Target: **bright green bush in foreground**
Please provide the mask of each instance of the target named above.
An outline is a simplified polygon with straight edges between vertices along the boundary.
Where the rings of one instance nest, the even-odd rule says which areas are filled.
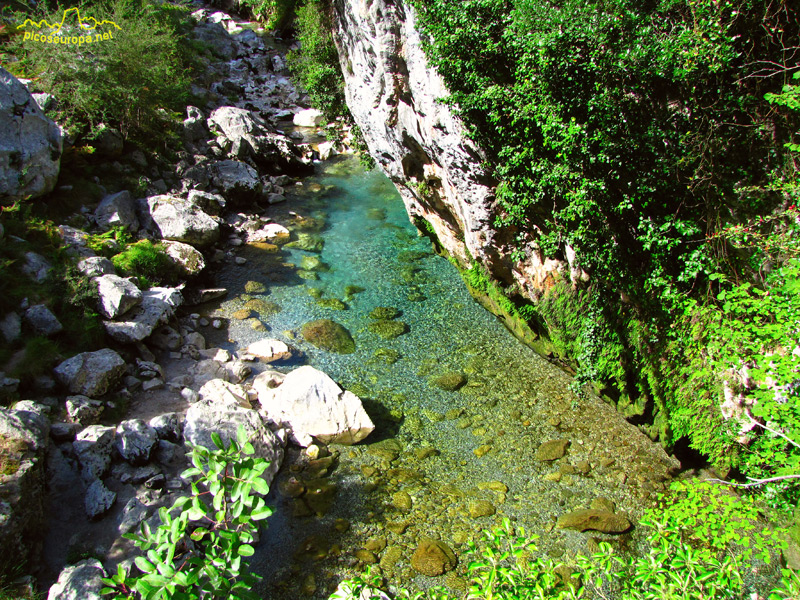
[[[248,599],[258,598],[249,590],[259,578],[247,570],[243,559],[254,554],[253,545],[260,521],[272,514],[261,496],[266,495],[269,489],[262,475],[270,465],[267,460],[252,457],[255,448],[247,439],[244,429],[240,427],[236,438],[226,445],[217,433],[211,433],[216,450],[209,450],[201,446],[192,446],[191,459],[194,466],[180,474],[183,478],[196,477],[191,485],[192,495],[179,498],[170,509],[163,507],[158,511],[162,524],[154,531],[144,522],[140,533],[126,534],[145,554],[135,559],[135,565],[143,573],[138,577],[129,575],[121,565],[116,574],[104,581],[107,586],[102,592],[118,600],[135,599],[147,600]]]

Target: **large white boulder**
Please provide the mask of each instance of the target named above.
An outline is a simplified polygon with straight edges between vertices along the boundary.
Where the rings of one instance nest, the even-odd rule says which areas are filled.
[[[6,70],[0,67],[0,204],[29,197],[37,197],[52,191],[58,178],[62,148],[62,136],[59,127],[46,116],[23,84]]]
[[[304,109],[294,114],[293,119],[293,125],[300,127],[319,127],[325,122],[324,115],[319,110],[313,109]]]
[[[167,323],[174,314],[174,309],[182,304],[183,298],[178,288],[165,288],[155,287],[142,293],[142,300],[140,304],[126,314],[126,321],[105,321],[104,325],[109,336],[116,341],[122,343],[137,343],[150,336],[158,325]]]
[[[310,366],[303,366],[289,373],[278,387],[272,390],[262,387],[258,389],[260,404],[265,415],[274,422],[287,425],[292,433],[292,439],[300,445],[305,447],[311,444],[314,437],[325,443],[354,444],[366,438],[375,428],[358,397],[349,391],[345,391],[325,373]]]

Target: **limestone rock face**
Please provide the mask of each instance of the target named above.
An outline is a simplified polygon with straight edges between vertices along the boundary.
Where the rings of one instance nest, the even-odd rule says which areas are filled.
[[[31,410],[8,409],[0,407],[0,575],[11,575],[6,568],[33,557],[36,550],[34,542],[44,522],[43,504],[45,480],[45,454],[48,442],[49,422],[46,416]]]
[[[567,262],[546,257],[530,242],[522,240],[524,260],[511,259],[511,250],[520,245],[517,240],[507,239],[492,228],[498,210],[495,195],[495,183],[481,166],[484,159],[483,151],[466,137],[464,126],[447,105],[437,101],[450,95],[442,79],[426,58],[416,26],[416,12],[411,2],[383,0],[343,0],[334,4],[334,36],[344,76],[346,101],[356,123],[360,128],[372,157],[397,187],[412,221],[422,217],[430,224],[445,249],[468,268],[471,256],[488,269],[491,275],[505,284],[517,283],[524,295],[536,300],[550,286],[558,275],[569,277],[573,270]],[[586,275],[577,268],[575,275]]]
[[[60,574],[57,581],[49,590],[47,600],[101,600],[100,590],[104,587],[102,579],[106,574],[100,562],[95,559],[86,559],[75,564],[64,568]]]
[[[366,438],[374,429],[374,425],[365,411],[359,398],[351,392],[342,390],[328,375],[310,366],[303,366],[289,373],[278,387],[273,390],[259,386],[258,391],[262,410],[271,420],[288,425],[291,430],[293,440],[305,447],[313,442],[312,436],[326,443],[354,444]]]
[[[59,127],[47,117],[23,84],[6,70],[0,67],[0,204],[29,197],[37,197],[50,192],[55,186],[58,177],[62,148],[62,136]]]
[[[187,412],[184,425],[184,439],[194,445],[201,445],[211,449],[216,448],[210,435],[214,432],[218,433],[224,442],[235,439],[238,427],[243,426],[248,437],[255,449],[256,455],[270,461],[270,465],[262,476],[269,484],[282,463],[284,452],[283,446],[279,439],[266,425],[257,411],[251,409],[246,399],[246,392],[240,386],[220,380],[213,380],[206,383],[201,389],[201,399],[190,406]]]
[[[84,352],[64,361],[54,369],[55,374],[59,381],[68,388],[70,392],[91,397],[98,397],[112,389],[124,374],[126,365],[123,359],[114,351],[110,349],[104,349],[93,352]]]

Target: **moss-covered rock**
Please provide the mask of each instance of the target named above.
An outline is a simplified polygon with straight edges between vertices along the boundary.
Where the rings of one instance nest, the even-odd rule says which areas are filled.
[[[324,240],[320,235],[316,234],[302,232],[297,235],[298,239],[285,245],[285,247],[298,249],[310,252],[320,253],[324,246]]]
[[[301,269],[296,272],[296,273],[299,278],[310,281],[315,281],[319,279],[318,274],[314,271],[309,271]]]
[[[393,339],[402,335],[408,331],[408,326],[405,322],[392,320],[378,320],[370,323],[368,326],[369,331],[378,335],[385,339]]]
[[[537,450],[535,456],[536,460],[545,462],[557,460],[561,458],[565,455],[570,443],[569,440],[563,439],[559,439],[557,440],[552,440],[542,443]]]
[[[371,311],[369,315],[370,319],[381,320],[390,320],[394,319],[399,316],[400,316],[401,312],[397,309],[393,307],[378,306]]]
[[[282,308],[279,304],[262,299],[257,298],[247,301],[244,305],[245,308],[250,309],[258,313],[262,317],[270,316],[281,312]]]
[[[324,291],[320,288],[312,287],[308,287],[307,290],[308,295],[316,299],[322,298],[324,294]]]
[[[467,383],[467,377],[459,371],[450,371],[431,378],[430,380],[430,384],[445,391],[456,391]]]
[[[374,351],[373,356],[373,360],[383,362],[388,365],[394,364],[400,357],[400,353],[396,350],[389,348],[379,348]]]
[[[233,312],[231,315],[232,319],[243,320],[249,319],[253,315],[253,311],[249,309],[242,309]]]
[[[346,310],[347,306],[344,302],[336,298],[319,298],[316,303],[320,306],[327,309],[336,310]]]
[[[321,272],[329,270],[329,266],[325,263],[317,256],[304,256],[301,261],[300,266],[301,269],[309,271],[316,271]]]
[[[266,293],[266,287],[263,283],[256,281],[251,280],[247,281],[244,288],[246,293],[250,294],[259,293]]]
[[[307,341],[320,349],[332,352],[347,354],[351,353],[355,351],[355,343],[349,331],[343,326],[329,319],[321,319],[305,324],[302,328],[302,336]]]

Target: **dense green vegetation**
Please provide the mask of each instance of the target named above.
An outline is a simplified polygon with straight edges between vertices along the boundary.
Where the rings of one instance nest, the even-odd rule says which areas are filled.
[[[536,0],[421,0],[416,3],[429,57],[452,91],[449,98],[486,152],[498,186],[499,215],[495,225],[520,242],[531,238],[547,256],[564,256],[566,244],[574,249],[580,266],[592,275],[589,284],[556,282],[536,306],[535,323],[548,330],[555,349],[576,362],[576,386],[589,382],[669,445],[684,437],[721,467],[737,467],[750,477],[765,479],[796,474],[800,418],[796,411],[798,356],[792,352],[800,340],[798,289],[797,136],[800,119],[799,86],[793,83],[800,21],[788,2],[685,0],[587,2]],[[743,390],[756,403],[746,409],[760,425],[755,425],[744,409],[732,408],[738,418],[725,422],[719,409],[725,387],[734,395]],[[772,491],[794,502],[793,479],[775,483]],[[511,256],[524,261],[525,251],[519,246]]]
[[[119,128],[124,137],[144,138],[156,133],[163,137],[165,123],[169,122],[169,111],[182,112],[186,104],[190,80],[189,71],[196,48],[182,41],[181,36],[191,25],[187,8],[169,3],[153,3],[140,0],[115,0],[109,3],[89,3],[78,5],[88,14],[97,19],[112,19],[121,29],[114,29],[114,39],[76,48],[72,45],[50,44],[34,44],[24,41],[21,34],[13,35],[6,49],[19,60],[6,65],[16,76],[33,79],[38,90],[54,95],[57,100],[59,122],[71,128],[94,130],[100,123]],[[5,20],[12,25],[22,22],[25,17],[45,18],[50,22],[60,22],[65,7],[39,3],[38,12],[8,13]]]
[[[454,600],[458,598],[478,598],[488,600],[576,600],[584,598],[618,598],[622,600],[716,600],[741,598],[750,585],[745,580],[750,563],[744,562],[742,556],[727,554],[717,546],[694,546],[685,539],[688,531],[681,519],[672,515],[658,518],[647,517],[639,524],[649,530],[650,551],[641,557],[621,558],[608,543],[601,542],[597,552],[590,556],[577,556],[577,571],[548,557],[540,557],[535,543],[537,536],[528,536],[522,528],[516,529],[506,519],[502,526],[483,533],[479,544],[470,543],[467,572],[470,579],[470,589],[463,595],[438,587],[417,591],[402,588],[395,597],[419,600]],[[333,598],[340,600],[380,598],[378,592],[384,584],[380,575],[367,571],[365,575],[345,581]],[[783,572],[781,583],[768,594],[769,600],[781,600],[795,597],[800,590],[800,580],[789,570]],[[738,525],[721,524],[720,530],[737,538]],[[771,547],[762,541],[758,547],[768,558]]]

